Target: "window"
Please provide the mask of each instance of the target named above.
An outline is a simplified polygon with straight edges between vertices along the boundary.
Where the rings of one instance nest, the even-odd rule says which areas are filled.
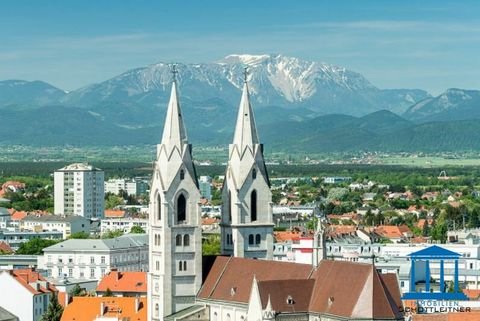
[[[157,216],[159,221],[160,219],[161,221],[161,199],[160,195],[158,195],[157,202],[158,203],[157,206],[158,216]]]
[[[92,255],[90,258],[90,263],[93,264],[95,263],[95,259]]]
[[[158,317],[159,315],[159,305],[157,302],[155,305],[155,316]]]
[[[59,268],[58,269],[58,276],[61,277],[63,276],[63,272],[61,267]]]
[[[50,262],[52,261],[52,256],[50,255],[49,254],[47,258],[49,263]]]
[[[231,195],[231,191],[229,191],[228,196],[228,206],[229,218],[229,222],[233,221],[232,220],[232,211],[233,213],[232,204]]]
[[[101,256],[101,264],[105,264],[105,256]]]
[[[256,179],[257,173],[256,169],[254,168],[253,167],[252,174],[252,179]]]
[[[180,172],[180,180],[184,180],[185,176],[185,173],[183,169],[181,169]]]
[[[69,277],[73,277],[73,269],[70,268],[68,271],[68,275]]]
[[[256,234],[255,239],[255,244],[258,245],[260,244],[261,240],[261,236],[260,234]]]
[[[189,239],[190,239],[188,234],[186,234],[185,236],[184,234],[183,245],[185,246],[189,246]]]
[[[90,270],[90,278],[94,278],[95,276],[95,270],[96,269],[92,268]]]
[[[250,201],[251,209],[251,221],[253,222],[257,220],[257,194],[256,190],[253,190],[251,194],[251,203]]]
[[[185,221],[186,219],[186,200],[184,195],[182,194],[179,195],[177,202],[177,223],[180,223]]]
[[[250,234],[249,237],[249,245],[253,245],[254,243],[254,238],[253,234]]]
[[[182,244],[182,236],[179,234],[177,234],[176,237],[176,246],[181,246]]]
[[[101,276],[103,277],[106,273],[104,272],[106,272],[105,268],[102,268],[101,271]]]
[[[183,261],[183,270],[186,271],[187,269],[187,262],[185,261]]]
[[[158,261],[156,261],[156,270],[159,271],[160,269],[160,262]]]
[[[179,261],[179,271],[182,271],[183,269],[182,261]]]

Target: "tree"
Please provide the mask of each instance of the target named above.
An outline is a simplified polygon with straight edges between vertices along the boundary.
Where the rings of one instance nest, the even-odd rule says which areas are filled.
[[[113,297],[113,294],[111,290],[109,289],[111,288],[107,288],[103,296],[106,297]]]
[[[47,239],[33,238],[26,242],[22,243],[16,252],[16,254],[33,255],[41,255],[43,251],[43,249],[59,242],[60,241]]]
[[[88,239],[90,237],[89,233],[82,231],[80,232],[73,233],[70,235],[70,239]]]
[[[220,236],[218,235],[209,235],[206,240],[203,241],[202,246],[202,251],[203,255],[219,255],[221,250],[220,245]]]
[[[428,221],[429,220],[425,219],[424,224],[422,228],[422,237],[423,235],[425,237],[429,235],[429,230],[430,232]]]
[[[144,229],[141,226],[135,225],[131,227],[130,233],[135,234],[144,234],[146,233]]]
[[[118,237],[123,235],[124,234],[122,230],[109,230],[102,234],[102,239],[109,239]]]
[[[109,209],[110,208],[114,208],[120,205],[123,205],[124,203],[124,202],[123,198],[116,195],[115,194],[107,193],[105,196],[105,208]]]
[[[63,311],[63,307],[59,304],[58,299],[57,292],[53,292],[53,293],[50,299],[46,312],[42,315],[41,320],[42,321],[60,321]]]
[[[74,284],[76,285],[69,291],[69,295],[70,297],[79,296],[85,296],[86,294],[84,290],[78,284]]]

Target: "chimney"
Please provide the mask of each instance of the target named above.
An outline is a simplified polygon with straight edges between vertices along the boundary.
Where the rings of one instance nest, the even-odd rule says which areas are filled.
[[[105,303],[103,302],[101,302],[100,309],[100,316],[103,316],[105,311]]]
[[[138,295],[135,299],[135,313],[138,313],[140,306],[140,301]]]

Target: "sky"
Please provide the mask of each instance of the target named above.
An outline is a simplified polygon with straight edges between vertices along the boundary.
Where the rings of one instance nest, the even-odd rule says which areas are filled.
[[[106,1],[2,0],[0,4],[0,80],[13,79],[42,80],[65,90],[72,90],[108,79],[131,69],[159,62],[174,62],[193,63],[212,62],[232,53],[262,54],[275,53],[342,66],[362,74],[378,88],[423,88],[436,96],[448,88],[480,89],[480,1],[449,1],[367,0],[357,1],[285,0],[227,1],[208,0]]]

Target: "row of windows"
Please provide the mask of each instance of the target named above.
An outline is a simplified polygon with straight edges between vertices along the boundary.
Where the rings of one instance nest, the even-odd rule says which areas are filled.
[[[161,244],[161,238],[160,234],[155,234],[154,237],[154,245],[156,246],[160,246]]]
[[[182,246],[182,240],[183,242],[183,246],[189,246],[190,240],[190,236],[187,234],[183,235],[183,238],[181,234],[177,234],[176,237],[176,246]]]
[[[179,261],[178,264],[179,271],[187,271],[187,262],[185,261]]]
[[[255,236],[252,234],[250,234],[249,237],[249,245],[259,245],[261,241],[261,236],[260,234],[256,234]]]

